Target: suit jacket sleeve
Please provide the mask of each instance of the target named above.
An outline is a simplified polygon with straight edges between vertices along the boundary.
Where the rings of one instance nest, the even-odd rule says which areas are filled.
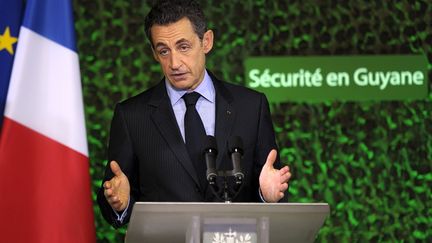
[[[268,155],[271,150],[274,149],[279,150],[276,143],[274,130],[268,101],[265,95],[261,95],[260,109],[260,113],[258,129],[258,137],[257,141],[256,150],[257,158],[255,171],[256,177],[259,184],[259,177],[261,170],[265,163]],[[279,151],[278,152],[274,166],[277,170],[278,169],[282,168],[282,164],[280,160]],[[285,192],[285,196],[279,202],[286,202],[287,198],[288,192]]]
[[[136,181],[138,180],[136,172],[136,158],[133,149],[133,145],[127,128],[127,124],[125,120],[121,103],[116,106],[111,124],[110,137],[108,151],[108,157],[109,159],[106,167],[105,174],[102,184],[106,181],[111,179],[114,176],[109,165],[110,161],[114,160],[119,164],[121,169],[128,177],[131,188],[131,192],[129,205],[126,216],[122,222],[117,220],[117,216],[105,198],[103,191],[103,186],[101,186],[98,192],[97,199],[102,214],[105,219],[116,228],[120,227],[128,222],[132,211],[133,206],[139,194]]]

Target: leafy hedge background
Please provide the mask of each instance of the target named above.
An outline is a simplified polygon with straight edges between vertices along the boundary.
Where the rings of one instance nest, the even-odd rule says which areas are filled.
[[[383,102],[377,101],[363,102],[285,103],[272,105],[273,119],[281,152],[282,160],[291,167],[293,174],[290,186],[290,202],[329,202],[332,212],[318,236],[317,242],[370,241],[386,241],[395,242],[430,241],[432,237],[432,102],[431,91],[425,100]],[[430,1],[354,1],[216,0],[200,1],[208,18],[208,24],[215,32],[215,47],[208,57],[207,65],[217,76],[230,82],[244,84],[243,59],[249,56],[272,55],[276,56],[406,54],[424,54],[428,59],[429,91],[432,78],[432,5]],[[150,8],[151,1],[127,0],[74,0],[74,7],[83,84],[93,184],[93,199],[101,182],[106,161],[106,147],[114,104],[142,91],[155,84],[161,77],[160,67],[153,59],[143,30],[143,20]],[[125,228],[116,231],[104,221],[95,202],[95,220],[98,242],[122,242]]]

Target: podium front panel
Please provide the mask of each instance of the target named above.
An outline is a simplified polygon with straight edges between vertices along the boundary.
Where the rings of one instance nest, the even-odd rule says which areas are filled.
[[[264,218],[268,219],[269,233],[269,242],[275,243],[282,242],[313,242],[326,217],[329,213],[329,206],[325,203],[171,203],[137,202],[134,206],[126,237],[126,243],[143,242],[158,242],[181,243],[185,242],[187,232],[191,230],[190,227],[198,222],[203,225],[204,221],[219,219],[223,220],[231,218],[236,221],[241,220],[259,220]],[[203,230],[201,226],[200,232],[201,242]]]

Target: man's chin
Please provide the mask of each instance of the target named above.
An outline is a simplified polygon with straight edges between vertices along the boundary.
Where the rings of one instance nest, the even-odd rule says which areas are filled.
[[[172,87],[177,90],[191,90],[193,86],[192,82],[191,82],[186,79],[182,80],[169,80]]]

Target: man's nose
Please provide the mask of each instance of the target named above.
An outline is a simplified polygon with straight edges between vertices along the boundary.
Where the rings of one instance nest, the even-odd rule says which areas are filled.
[[[171,53],[170,68],[176,70],[174,69],[179,69],[181,66],[182,65],[181,60],[180,54],[176,52],[173,52]]]

